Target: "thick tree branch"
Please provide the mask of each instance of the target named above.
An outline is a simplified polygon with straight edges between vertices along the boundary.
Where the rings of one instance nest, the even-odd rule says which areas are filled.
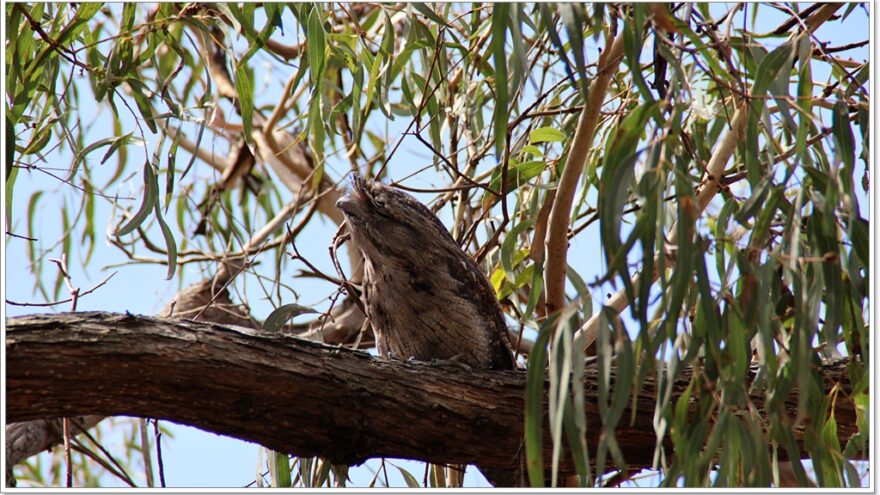
[[[98,312],[28,316],[8,319],[6,339],[7,375],[7,420],[11,422],[86,415],[123,415],[159,418],[258,443],[278,451],[305,456],[319,455],[336,463],[357,464],[378,456],[415,459],[434,463],[475,464],[490,468],[508,468],[522,446],[525,373],[483,371],[380,360],[366,354],[295,339],[210,324]],[[635,402],[637,414],[627,411],[615,433],[628,465],[648,467],[653,461],[655,389],[651,377]],[[841,387],[834,409],[839,440],[844,443],[857,431],[855,410],[846,393],[850,390],[845,361],[825,368],[826,388]],[[601,421],[595,399],[597,371],[587,370],[588,446],[597,445]],[[690,376],[686,372],[674,386],[673,401],[687,385]],[[796,416],[797,396],[793,394],[785,403],[792,418]],[[751,400],[760,407],[765,399],[757,391]],[[674,455],[667,442],[667,456]]]
[[[586,164],[587,155],[592,143],[606,91],[612,76],[616,71],[622,56],[623,35],[621,32],[615,39],[602,53],[598,62],[599,69],[589,88],[588,100],[582,110],[568,156],[560,178],[549,219],[546,242],[545,283],[547,312],[552,313],[562,309],[565,304],[565,278],[567,267],[568,233],[572,204],[580,176]]]

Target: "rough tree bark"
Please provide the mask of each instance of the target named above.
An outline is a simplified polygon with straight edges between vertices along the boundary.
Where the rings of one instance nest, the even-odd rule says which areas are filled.
[[[18,317],[7,320],[7,422],[87,415],[123,415],[159,418],[250,441],[290,454],[325,457],[335,463],[358,464],[371,457],[398,457],[437,463],[472,464],[507,469],[522,445],[525,373],[514,371],[482,371],[376,359],[365,353],[228,326],[99,312]],[[655,397],[654,379],[650,378],[636,400],[636,414],[627,411],[615,433],[629,468],[651,467],[655,442],[653,422]],[[826,391],[837,385],[842,391],[834,405],[838,438],[844,443],[857,431],[855,410],[846,393],[850,389],[845,361],[825,365]],[[601,425],[595,398],[597,372],[587,369],[588,425]],[[596,448],[600,427],[588,428],[588,446]],[[673,386],[676,398],[687,385],[688,373]],[[785,401],[793,418],[798,405],[796,394]],[[754,395],[754,404],[764,404],[763,396]],[[674,454],[666,442],[667,456]]]

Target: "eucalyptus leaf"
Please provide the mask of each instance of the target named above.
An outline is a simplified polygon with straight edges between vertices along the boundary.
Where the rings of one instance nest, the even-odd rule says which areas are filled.
[[[314,313],[318,313],[314,308],[308,307],[293,303],[280,306],[272,311],[265,320],[262,326],[262,330],[268,332],[277,332],[286,322],[295,317],[303,314]]]

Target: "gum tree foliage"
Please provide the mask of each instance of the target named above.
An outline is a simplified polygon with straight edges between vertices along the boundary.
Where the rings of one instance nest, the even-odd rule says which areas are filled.
[[[328,247],[340,216],[333,205],[352,171],[418,191],[490,276],[513,329],[525,332],[522,361],[528,368],[525,452],[531,484],[564,483],[555,468],[562,456],[574,456],[579,472],[567,482],[601,486],[627,473],[614,433],[624,408],[651,375],[659,380],[654,411],[657,445],[670,440],[674,449],[656,454],[657,482],[665,486],[765,486],[781,482],[777,453],[784,452],[797,485],[808,482],[800,459],[811,461],[810,477],[822,487],[859,484],[857,463],[867,448],[869,325],[868,147],[869,67],[864,40],[840,42],[833,35],[843,30],[867,33],[867,7],[862,4],[262,4],[6,4],[5,147],[7,245],[25,242],[36,304],[68,298],[63,273],[46,259],[61,253],[97,277],[103,262],[91,256],[96,244],[108,241],[133,264],[156,264],[182,288],[224,270],[233,302],[249,304],[254,320],[264,320],[271,308],[301,301],[299,284],[311,280],[339,310],[338,277],[359,278],[356,258],[340,259],[341,273],[324,272],[292,252],[291,246],[319,243]],[[345,473],[316,460],[275,455],[271,478],[274,485],[345,484]],[[851,389],[825,393],[816,362],[847,358]],[[842,444],[836,434],[835,407],[847,400],[859,413],[859,433]],[[30,193],[26,209],[9,209],[25,174],[41,174],[45,187]],[[57,194],[61,222],[53,232],[40,231],[40,206]],[[673,401],[667,391],[680,372],[694,368],[686,394]],[[601,369],[597,391],[585,391],[579,377],[586,365]],[[601,412],[603,424],[584,423],[585,392]],[[586,253],[570,248],[580,238],[599,238],[602,252]],[[788,417],[778,405],[797,389],[800,414]],[[432,465],[428,485],[462,482]],[[538,400],[543,379],[549,378],[550,411],[541,411]],[[537,455],[543,441],[560,447],[546,466]],[[583,440],[586,429],[602,429],[601,441],[588,449]],[[95,216],[95,203],[112,204],[110,219]],[[360,332],[359,321],[340,342],[352,346]],[[748,400],[754,386],[767,391],[763,404]],[[539,435],[543,412],[549,414],[551,437]],[[86,474],[100,464],[83,458],[76,471]],[[76,482],[97,483],[93,476],[79,474]],[[805,450],[798,450],[794,435],[804,435]],[[750,365],[758,369],[756,380],[746,381]],[[696,404],[698,416],[686,416],[688,404]]]

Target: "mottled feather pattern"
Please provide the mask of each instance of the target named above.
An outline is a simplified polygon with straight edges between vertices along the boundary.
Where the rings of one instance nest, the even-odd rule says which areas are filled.
[[[498,369],[514,369],[515,365],[503,315],[490,282],[474,261],[462,251],[443,224],[427,207],[411,196],[378,182],[355,177],[351,191],[336,203],[346,216],[350,233],[364,256],[364,304],[375,335],[380,355],[398,359],[435,360],[453,360],[475,368]]]

